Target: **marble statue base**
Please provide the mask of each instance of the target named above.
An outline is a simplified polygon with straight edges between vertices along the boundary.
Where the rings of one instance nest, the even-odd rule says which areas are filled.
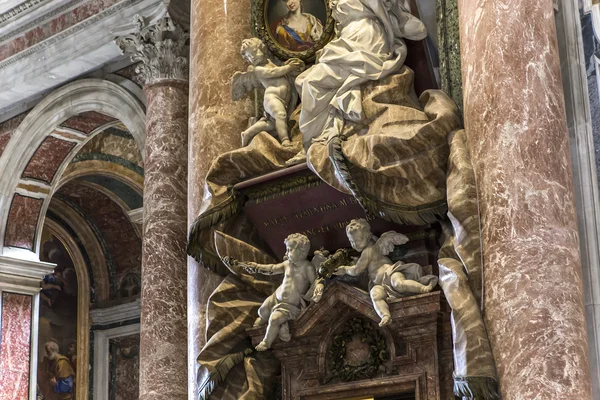
[[[373,309],[368,293],[360,289],[335,280],[328,285],[320,302],[311,304],[289,328],[293,338],[289,343],[277,339],[272,346],[275,357],[281,361],[282,400],[329,400],[393,395],[393,399],[454,399],[452,392],[452,349],[449,316],[450,310],[442,293],[438,291],[389,301],[393,321],[383,329],[378,327],[379,318]],[[264,337],[265,327],[247,329],[253,344],[257,345]]]

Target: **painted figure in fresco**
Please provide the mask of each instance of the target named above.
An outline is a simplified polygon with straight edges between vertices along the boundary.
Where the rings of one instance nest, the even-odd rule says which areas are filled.
[[[323,33],[323,27],[321,21],[311,14],[302,12],[302,0],[283,0],[288,8],[288,13],[271,24],[270,28],[273,36],[279,44],[290,51],[299,52],[305,51],[309,49],[319,40]]]
[[[291,146],[288,130],[288,115],[293,109],[297,101],[297,94],[294,88],[294,78],[304,69],[304,63],[299,59],[293,58],[286,61],[285,65],[279,66],[267,57],[265,44],[258,38],[244,39],[239,53],[251,64],[245,72],[236,72],[232,77],[232,100],[240,100],[246,92],[263,87],[265,89],[263,106],[265,111],[265,116],[241,133],[242,145],[246,146],[259,132],[264,131],[276,135],[283,146]]]
[[[352,247],[361,253],[354,266],[340,266],[334,274],[339,275],[346,274],[356,276],[368,269],[370,295],[376,312],[381,318],[380,326],[385,326],[391,322],[391,316],[387,302],[388,299],[398,298],[423,293],[431,292],[438,282],[438,277],[431,275],[423,275],[423,269],[419,264],[413,263],[406,264],[401,261],[394,263],[386,256],[393,251],[395,245],[405,244],[409,240],[405,235],[391,231],[385,232],[379,239],[371,233],[370,224],[364,219],[354,219],[346,226],[346,232]]]
[[[45,345],[45,349],[46,355],[49,361],[48,365],[50,377],[49,381],[54,395],[57,400],[74,400],[74,383],[75,373],[68,358],[59,352],[59,344],[55,341],[48,341]]]
[[[336,38],[327,44],[317,56],[317,63],[297,77],[296,86],[302,101],[302,108],[299,122],[305,150],[309,147],[313,140],[325,140],[342,133],[345,121],[357,122],[364,119],[360,86],[368,81],[377,81],[398,72],[403,65],[407,55],[407,47],[403,39],[422,40],[428,35],[425,26],[419,19],[411,15],[407,0],[390,1],[384,0],[331,0],[332,15],[336,22]],[[296,158],[300,159],[305,158],[305,153],[301,152]]]
[[[60,272],[54,272],[54,273],[46,275],[43,279],[40,285],[41,287],[40,297],[47,303],[48,307],[52,307],[59,295],[59,292],[62,291],[62,286],[63,284],[60,276]]]
[[[304,234],[291,234],[285,239],[287,259],[280,264],[259,264],[251,262],[240,264],[250,273],[259,273],[268,275],[277,274],[284,274],[283,281],[276,291],[264,301],[258,311],[259,316],[253,326],[260,326],[268,323],[264,339],[256,346],[256,350],[263,351],[269,349],[278,335],[282,341],[289,341],[291,337],[289,332],[288,321],[297,319],[305,305],[303,297],[316,279],[316,270],[314,264],[307,260],[310,248],[310,241]]]

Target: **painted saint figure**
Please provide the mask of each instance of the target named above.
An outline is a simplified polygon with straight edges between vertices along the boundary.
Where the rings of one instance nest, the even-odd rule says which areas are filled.
[[[289,12],[271,24],[271,31],[276,41],[285,48],[291,51],[300,52],[305,51],[313,47],[314,43],[318,41],[323,33],[323,27],[321,21],[311,14],[302,12],[302,0],[284,0]]]
[[[74,400],[74,383],[75,373],[71,365],[71,361],[65,356],[59,353],[59,344],[54,340],[46,342],[45,347],[46,355],[49,361],[48,367],[49,367],[48,371],[51,376],[49,380],[56,399],[61,400]]]

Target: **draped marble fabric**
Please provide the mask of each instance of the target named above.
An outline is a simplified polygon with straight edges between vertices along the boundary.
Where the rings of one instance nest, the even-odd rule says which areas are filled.
[[[449,153],[447,138],[450,133],[462,127],[457,108],[453,101],[441,91],[431,90],[424,92],[418,100],[413,89],[413,71],[404,66],[399,73],[377,82],[364,85],[362,91],[362,106],[365,116],[364,122],[356,124],[346,124],[344,131],[347,141],[334,138],[328,142],[314,142],[309,150],[307,160],[309,167],[323,180],[340,191],[353,194],[369,212],[395,222],[416,225],[435,222],[446,215],[446,171]],[[341,148],[336,150],[332,145],[338,139]],[[344,172],[339,169],[339,163],[343,164]]]
[[[451,134],[448,139],[450,150],[447,179],[447,198],[449,223],[444,223],[446,237],[438,256],[440,285],[452,310],[451,321],[452,325],[454,368],[454,394],[463,398],[486,399],[498,399],[497,372],[487,332],[481,312],[482,292],[482,268],[479,217],[474,173],[466,141],[466,132],[461,129]]]
[[[339,0],[332,2],[332,15],[336,22],[337,37],[324,47],[317,63],[297,77],[296,85],[301,97],[303,105],[300,118],[300,129],[302,133],[304,146],[307,150],[314,138],[342,133],[343,121],[359,122],[364,117],[362,106],[360,86],[367,82],[380,80],[398,71],[403,65],[407,55],[407,48],[402,38],[421,40],[427,36],[426,28],[422,22],[410,14],[408,7],[398,1],[362,0]]]
[[[201,351],[197,360],[200,365],[198,373],[199,400],[218,399],[228,399],[251,400],[273,398],[274,380],[279,368],[279,363],[270,352],[264,353],[252,353],[252,347],[246,329],[251,327],[256,318],[257,312],[265,297],[234,276],[229,274],[210,296],[207,308],[207,342]],[[230,356],[237,354],[241,356],[234,361],[229,361]],[[223,369],[228,362],[231,369]]]

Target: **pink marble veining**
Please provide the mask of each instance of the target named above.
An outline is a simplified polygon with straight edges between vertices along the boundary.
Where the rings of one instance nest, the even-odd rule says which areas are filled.
[[[51,183],[58,169],[72,149],[76,146],[76,143],[62,140],[54,137],[48,136],[40,145],[28,163],[23,173],[22,177],[35,179]]]
[[[580,258],[569,146],[552,1],[484,0],[459,0],[465,120],[466,130],[476,175],[481,218],[484,268],[485,320],[498,370],[502,398],[506,400],[521,399],[591,399]]]
[[[0,157],[3,152],[11,138],[14,131],[16,130],[27,114],[23,113],[4,122],[0,124]]]
[[[190,75],[189,157],[188,169],[189,173],[188,198],[188,225],[192,222],[198,214],[202,200],[204,180],[210,165],[215,158],[222,153],[241,146],[240,134],[247,126],[248,118],[253,115],[253,103],[250,99],[233,103],[231,96],[230,78],[235,71],[245,71],[247,65],[239,54],[242,39],[253,37],[251,30],[251,2],[247,0],[193,0],[191,4]],[[188,273],[188,299],[189,355],[190,371],[196,371],[196,359],[205,341],[205,310],[208,297],[220,282],[221,278],[196,263],[193,259],[189,258]],[[195,377],[191,376],[190,381],[195,386]]]
[[[144,183],[144,226],[142,260],[142,294],[140,344],[140,400],[187,400],[187,355],[186,260],[187,223],[186,216],[187,194],[187,137],[188,83],[179,81],[161,81],[146,86],[144,90],[147,100],[145,178]]]
[[[98,112],[94,111],[90,111],[88,112],[84,112],[78,115],[72,117],[68,119],[61,124],[61,127],[73,129],[81,132],[85,134],[89,134],[97,128],[101,126],[115,121],[116,119]]]
[[[30,354],[31,314],[32,296],[3,292],[1,302],[1,319],[2,323],[0,349],[0,400],[22,400],[28,398],[29,386],[29,360]]]
[[[18,194],[14,194],[8,217],[4,242],[4,246],[11,246],[33,250],[33,246],[39,213],[42,205],[43,200],[24,196]]]
[[[28,31],[8,42],[0,46],[0,61],[8,58],[30,47],[39,43],[48,38],[69,28],[102,11],[119,2],[121,0],[92,0],[75,8]]]

